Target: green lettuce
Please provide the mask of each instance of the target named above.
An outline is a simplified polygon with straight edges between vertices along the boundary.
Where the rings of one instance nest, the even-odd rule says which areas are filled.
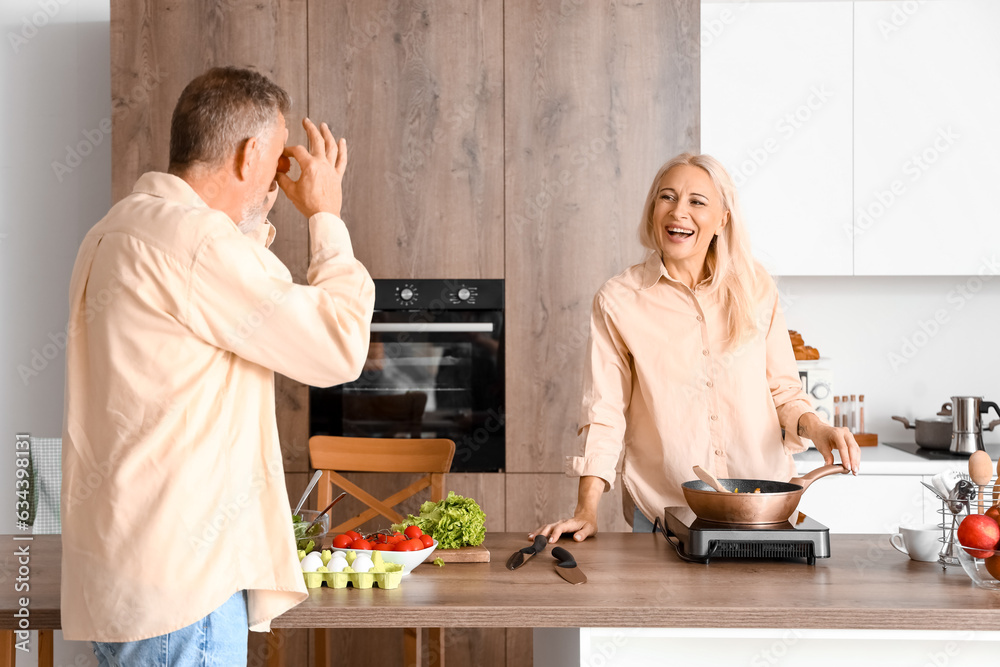
[[[419,516],[410,515],[400,524],[393,525],[391,530],[400,531],[411,525],[417,526],[426,534],[439,542],[438,547],[445,549],[481,545],[485,538],[485,514],[475,500],[458,495],[451,491],[446,498],[436,503],[429,501],[422,504]]]

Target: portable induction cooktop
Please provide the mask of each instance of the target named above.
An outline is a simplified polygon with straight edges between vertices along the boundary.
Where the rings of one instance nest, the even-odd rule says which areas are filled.
[[[810,565],[814,565],[816,558],[826,558],[830,556],[829,529],[801,512],[797,512],[786,521],[774,524],[744,525],[718,523],[699,519],[688,507],[669,507],[664,509],[665,530],[664,535],[674,546],[680,558],[688,562],[709,563],[712,558],[760,558],[780,560],[789,559],[804,559]]]

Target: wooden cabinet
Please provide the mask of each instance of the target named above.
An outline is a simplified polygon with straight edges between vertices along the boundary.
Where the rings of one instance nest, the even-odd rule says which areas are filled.
[[[640,210],[658,166],[681,151],[698,148],[698,5],[697,1],[644,3],[506,0],[505,5],[505,168],[507,336],[507,470],[514,472],[562,472],[566,454],[577,454],[583,365],[593,295],[604,282],[644,257],[637,239]]]
[[[771,273],[789,275],[850,275],[852,271],[852,7],[850,2],[767,2],[763,3],[706,3],[702,5],[701,91],[702,151],[718,158],[731,174],[739,194],[754,254]]]
[[[318,120],[327,120],[334,132],[346,134],[350,159],[345,182],[344,217],[350,229],[356,254],[375,278],[503,278],[504,257],[503,158],[503,0],[447,0],[422,4],[393,0],[367,0],[363,2],[310,2],[309,37],[309,114]]]
[[[903,3],[884,1],[855,3],[855,122],[854,143],[855,275],[994,275],[1000,272],[994,251],[1000,246],[1000,230],[991,200],[981,192],[1000,177],[995,155],[1000,143],[1000,47],[995,33],[1000,21],[1000,3],[962,0]]]

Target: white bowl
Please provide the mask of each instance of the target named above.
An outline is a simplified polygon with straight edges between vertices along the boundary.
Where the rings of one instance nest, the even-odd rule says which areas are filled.
[[[387,563],[395,563],[403,566],[402,574],[406,576],[418,565],[424,562],[434,551],[438,545],[438,541],[434,540],[434,545],[421,550],[413,551],[380,551],[383,561]],[[349,549],[340,549],[343,551],[354,551],[357,553],[366,553],[372,556],[373,550],[361,550]]]

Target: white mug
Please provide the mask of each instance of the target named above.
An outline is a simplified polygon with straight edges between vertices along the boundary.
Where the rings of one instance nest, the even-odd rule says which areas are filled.
[[[907,555],[913,560],[927,562],[937,562],[942,544],[940,540],[942,533],[941,527],[934,524],[923,524],[919,525],[901,526],[900,532],[890,536],[890,543],[897,550]]]

